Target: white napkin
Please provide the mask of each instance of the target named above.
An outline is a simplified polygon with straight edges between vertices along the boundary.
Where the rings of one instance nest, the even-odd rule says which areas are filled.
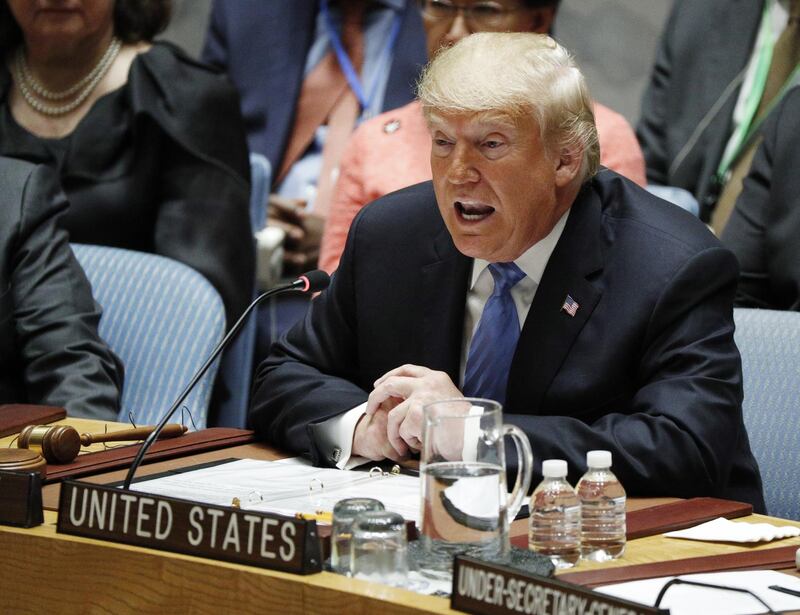
[[[670,532],[663,535],[667,537],[688,539],[704,541],[720,541],[741,543],[770,541],[782,538],[800,536],[800,528],[793,526],[778,526],[766,523],[735,522],[721,517],[716,519],[687,529]]]

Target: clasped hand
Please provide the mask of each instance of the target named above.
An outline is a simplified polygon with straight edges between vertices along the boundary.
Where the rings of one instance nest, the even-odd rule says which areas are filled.
[[[270,194],[268,208],[268,221],[269,225],[281,228],[286,234],[284,242],[284,268],[287,275],[301,272],[315,266],[319,255],[319,251],[324,223],[324,218],[306,210],[306,203],[301,200],[282,197],[276,194]]]
[[[461,393],[446,373],[411,364],[407,364],[388,372],[374,382],[374,389],[368,399],[366,413],[356,426],[352,450],[353,454],[373,460],[391,459],[399,462],[422,448],[423,407],[431,402],[462,397]],[[460,434],[453,434],[454,438],[460,440]]]

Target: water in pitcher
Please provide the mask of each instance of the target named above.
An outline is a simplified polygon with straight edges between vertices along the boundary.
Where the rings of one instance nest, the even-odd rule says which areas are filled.
[[[452,560],[454,555],[463,554],[498,563],[507,560],[509,555],[508,526],[506,507],[507,490],[504,470],[501,466],[487,463],[461,462],[440,462],[427,464],[422,471],[422,487],[423,491],[420,539],[426,555],[422,573],[439,578],[448,578],[452,573]]]

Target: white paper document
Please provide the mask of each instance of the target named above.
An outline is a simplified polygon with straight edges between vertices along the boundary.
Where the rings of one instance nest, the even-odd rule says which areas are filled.
[[[752,597],[743,593],[718,589],[676,584],[668,589],[659,607],[669,609],[671,615],[746,615],[766,612],[765,606]],[[800,609],[800,597],[795,597],[769,588],[770,584],[800,591],[800,578],[774,571],[735,571],[731,572],[679,575],[683,579],[748,590],[755,594],[776,612]],[[597,587],[597,591],[643,604],[653,606],[659,592],[672,577],[663,577]]]
[[[387,510],[399,513],[407,520],[419,521],[420,505],[420,478],[406,475],[382,474],[315,467],[308,461],[297,457],[276,461],[250,460],[244,459],[134,483],[130,488],[143,492],[219,505],[230,506],[234,498],[238,499],[242,509],[270,512],[292,516],[296,513],[312,514],[321,511],[332,511],[334,504],[343,498],[368,497],[380,500]]]
[[[763,542],[790,537],[800,536],[800,528],[790,525],[775,525],[768,523],[751,523],[740,521],[732,521],[721,517],[690,528],[663,534],[667,537],[689,539],[703,541],[732,542],[744,543],[749,542]]]

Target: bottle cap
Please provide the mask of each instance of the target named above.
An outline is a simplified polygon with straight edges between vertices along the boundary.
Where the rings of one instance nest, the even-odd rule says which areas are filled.
[[[550,459],[542,462],[542,473],[545,478],[562,478],[567,476],[567,463],[565,460],[555,459]]]
[[[587,466],[590,468],[610,468],[612,464],[612,456],[611,451],[601,450],[588,451],[586,456]]]

